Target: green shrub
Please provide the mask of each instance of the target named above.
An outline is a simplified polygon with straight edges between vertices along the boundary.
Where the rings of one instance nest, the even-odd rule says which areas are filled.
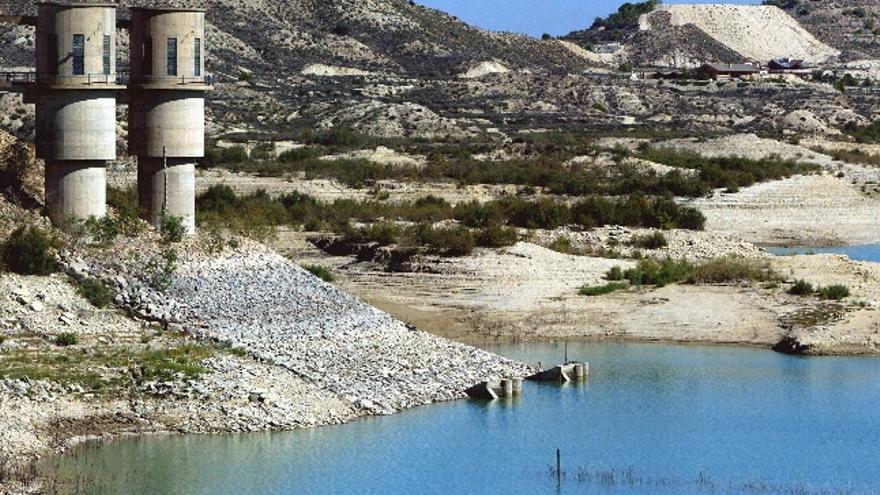
[[[6,336],[4,335],[0,335],[0,345],[2,345],[6,340]]]
[[[625,271],[624,276],[630,283],[637,286],[648,285],[660,287],[687,280],[693,273],[694,269],[693,265],[686,261],[676,261],[668,259],[661,262],[650,260],[643,260],[638,263],[637,267]]]
[[[126,223],[127,231],[134,232],[141,230],[143,225],[140,219],[141,211],[137,189],[133,187],[125,189],[121,189],[113,187],[107,187],[106,197],[108,206],[114,209],[120,220]]]
[[[815,291],[814,287],[809,283],[804,280],[800,279],[795,282],[795,283],[788,291],[789,294],[796,295],[812,295]]]
[[[622,268],[618,266],[614,266],[606,274],[605,279],[611,281],[619,281],[624,280],[625,276],[624,277],[624,272]]]
[[[78,344],[78,338],[77,334],[69,332],[65,332],[57,335],[55,339],[55,344],[62,347],[66,347]]]
[[[315,276],[322,280],[326,282],[331,283],[335,281],[335,277],[330,269],[324,266],[316,265],[304,265],[303,268]]]
[[[663,233],[658,231],[651,234],[633,236],[633,238],[627,243],[628,245],[642,249],[654,250],[663,248],[668,246],[668,241],[666,237]]]
[[[817,292],[820,298],[826,300],[833,300],[840,301],[850,296],[850,290],[846,286],[838,284],[820,288]]]
[[[880,143],[880,120],[878,120],[866,126],[860,126],[854,123],[849,124],[844,127],[844,132],[856,139],[857,142],[862,143]]]
[[[461,226],[455,227],[445,227],[433,228],[429,226],[421,225],[417,227],[418,245],[425,245],[433,252],[448,256],[464,256],[470,254],[473,250],[475,246],[475,239],[471,231],[465,227]]]
[[[548,249],[561,253],[566,254],[575,254],[575,250],[573,246],[570,238],[566,236],[558,236],[548,247],[547,245]]]
[[[58,264],[55,252],[61,245],[60,241],[49,232],[37,226],[21,226],[13,231],[3,245],[3,263],[7,269],[13,272],[26,275],[47,275],[58,271]]]
[[[287,150],[281,153],[278,158],[282,163],[299,163],[311,159],[315,159],[321,156],[321,148],[314,146],[304,146],[304,147]]]
[[[693,283],[708,284],[718,284],[738,282],[764,282],[778,278],[767,262],[739,257],[728,256],[710,261],[696,266],[689,281]]]
[[[518,233],[515,228],[507,227],[495,224],[480,230],[477,236],[476,242],[479,247],[496,248],[510,246],[516,244],[519,239]]]
[[[94,306],[98,308],[105,308],[111,304],[115,295],[115,291],[110,287],[101,281],[93,279],[85,279],[78,284],[77,292]]]
[[[610,283],[598,286],[584,286],[579,291],[580,295],[585,296],[596,296],[609,294],[619,290],[625,289],[629,286],[627,283],[619,282]]]
[[[177,243],[182,241],[187,231],[187,229],[183,223],[183,219],[179,217],[168,215],[164,213],[160,219],[159,231],[161,235],[163,242],[170,243]]]

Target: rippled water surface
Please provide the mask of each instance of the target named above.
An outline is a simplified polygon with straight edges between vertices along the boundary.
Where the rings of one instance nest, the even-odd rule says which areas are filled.
[[[160,437],[122,440],[61,458],[57,469],[60,477],[81,480],[81,493],[100,494],[497,494],[615,494],[766,493],[797,494],[880,493],[880,361],[862,358],[797,358],[752,349],[598,343],[568,344],[569,357],[589,360],[592,372],[587,384],[564,386],[527,383],[522,400],[487,402],[462,401],[421,408],[394,416],[363,420],[342,426],[286,433],[213,436]],[[491,350],[519,360],[548,363],[562,361],[562,345],[494,346]],[[549,473],[559,447],[567,476],[560,486]]]

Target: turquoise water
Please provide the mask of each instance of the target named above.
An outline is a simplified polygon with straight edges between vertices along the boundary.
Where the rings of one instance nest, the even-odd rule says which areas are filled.
[[[832,247],[810,248],[768,248],[767,250],[772,253],[778,255],[807,254],[815,254],[828,253],[848,255],[851,259],[861,261],[880,262],[880,245],[862,245],[860,246]]]
[[[611,494],[769,493],[792,494],[880,493],[880,360],[853,358],[797,358],[754,349],[601,343],[581,343],[568,345],[569,357],[589,360],[591,375],[586,384],[565,386],[527,383],[522,400],[492,402],[461,401],[421,408],[394,416],[368,419],[341,426],[289,433],[139,438],[115,441],[96,449],[82,449],[60,460],[59,475],[84,480],[81,493],[98,494]],[[494,347],[490,350],[525,361],[558,362],[563,358],[562,346],[551,344]],[[549,472],[559,447],[566,478],[559,487]]]

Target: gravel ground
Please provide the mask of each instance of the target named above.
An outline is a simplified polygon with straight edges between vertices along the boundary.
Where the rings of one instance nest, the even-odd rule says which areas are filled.
[[[418,331],[318,279],[279,255],[269,250],[249,250],[248,254],[232,254],[221,258],[186,263],[168,296],[187,304],[182,320],[185,325],[197,326],[199,335],[216,339],[246,351],[264,362],[279,365],[340,396],[371,413],[385,414],[420,405],[463,397],[466,388],[485,379],[528,375],[530,368],[491,354]]]

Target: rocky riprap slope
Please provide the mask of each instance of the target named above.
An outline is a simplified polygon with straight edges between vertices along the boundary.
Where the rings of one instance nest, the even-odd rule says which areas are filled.
[[[365,409],[377,413],[386,414],[419,405],[462,397],[466,388],[490,377],[529,375],[529,368],[474,348],[429,335],[406,325],[309,274],[279,255],[267,250],[217,259],[188,263],[182,269],[168,296],[186,303],[182,320],[201,336],[213,338],[245,350],[266,362],[282,366]]]
[[[262,363],[288,370],[318,388],[333,393],[366,413],[387,414],[429,403],[462,398],[467,388],[486,379],[513,376],[523,377],[534,372],[531,368],[477,349],[427,334],[405,324],[320,280],[276,253],[256,244],[248,243],[247,248],[213,256],[190,256],[176,271],[174,284],[166,293],[159,293],[138,277],[142,267],[104,261],[67,260],[68,271],[76,278],[99,277],[115,285],[120,294],[116,302],[142,318],[169,324],[202,339],[218,341],[255,357]]]

